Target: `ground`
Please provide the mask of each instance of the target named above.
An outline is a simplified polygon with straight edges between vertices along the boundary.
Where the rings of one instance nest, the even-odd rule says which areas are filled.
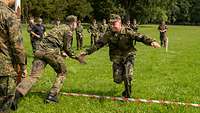
[[[199,35],[200,31],[200,27],[196,26],[169,26],[168,36],[169,38],[169,51],[166,53],[164,48],[155,49],[140,43],[136,43],[137,55],[135,65],[135,72],[132,90],[132,98],[138,98],[160,100],[178,101],[183,102],[196,103],[200,104],[200,68],[199,70],[200,62],[200,39]],[[49,65],[42,74],[43,75],[38,83],[34,85],[30,93],[21,100],[19,104],[19,109],[15,113],[200,113],[200,108],[196,108],[192,107],[175,105],[166,105],[124,102],[92,99],[84,97],[70,97],[62,95],[59,96],[60,99],[58,104],[44,104],[44,100],[55,78],[56,74]],[[67,92],[94,94],[108,96],[120,96],[123,89],[123,85],[117,85],[113,82],[112,77],[111,63],[108,56],[108,48],[107,46],[87,57],[87,65],[80,65],[78,62],[68,58],[65,60],[68,72],[67,78],[61,92]],[[28,72],[30,73],[31,64],[33,59],[32,51],[29,36],[26,30],[26,27],[23,27],[23,32],[24,42],[28,58]],[[143,33],[159,41],[159,33],[157,29],[157,25],[143,25],[139,27],[139,32]],[[85,29],[85,32],[84,44],[87,48],[90,44],[90,40],[89,35]],[[76,49],[76,41],[74,37],[73,49]]]

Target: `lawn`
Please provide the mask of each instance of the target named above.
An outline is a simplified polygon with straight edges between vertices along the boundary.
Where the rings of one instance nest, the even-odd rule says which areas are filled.
[[[200,104],[200,59],[200,27],[196,26],[169,26],[168,34],[169,40],[169,51],[166,53],[164,48],[155,49],[138,42],[136,45],[137,53],[135,64],[134,80],[132,86],[132,98],[138,98],[160,100],[164,100],[195,103]],[[171,105],[148,104],[144,103],[136,103],[105,100],[100,100],[83,97],[71,97],[60,95],[58,104],[44,104],[44,99],[52,85],[56,76],[56,74],[50,66],[47,66],[39,82],[32,88],[31,92],[22,99],[19,104],[19,109],[15,113],[200,113],[200,108],[196,108],[187,106]],[[87,64],[83,65],[72,59],[66,57],[65,61],[67,66],[68,74],[61,92],[67,92],[80,93],[93,94],[105,96],[121,96],[121,92],[123,91],[123,84],[118,85],[113,82],[112,75],[112,64],[109,60],[108,51],[108,47],[106,46],[88,57],[87,58]],[[28,57],[28,72],[30,73],[31,64],[33,59],[32,50],[28,33],[25,26],[22,26],[23,30],[24,43]],[[139,27],[139,32],[143,33],[159,41],[159,33],[156,25],[143,25]],[[85,29],[84,32],[85,35],[84,40],[84,47],[88,47],[90,44],[90,40],[89,35]],[[76,38],[74,37],[73,49],[76,50]],[[76,51],[77,55],[80,51]],[[42,90],[45,93],[41,93]]]

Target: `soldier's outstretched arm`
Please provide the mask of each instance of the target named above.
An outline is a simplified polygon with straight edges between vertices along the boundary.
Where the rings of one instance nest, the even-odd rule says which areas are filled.
[[[133,39],[139,42],[141,42],[147,45],[151,46],[155,48],[160,48],[160,47],[159,43],[155,42],[157,41],[145,35],[139,33],[133,32],[130,33],[130,34],[132,38]]]
[[[66,32],[63,38],[63,49],[66,54],[71,58],[77,60],[82,64],[85,63],[85,62],[79,59],[79,58],[74,52],[71,48],[71,47],[67,45],[71,43],[68,41],[71,36],[72,35],[69,35],[70,32],[67,33]]]
[[[108,43],[109,39],[109,33],[106,33],[103,37],[98,39],[96,43],[96,44],[89,48],[87,48],[84,52],[87,54],[85,55],[89,55],[93,53],[103,47],[105,46],[103,45],[106,45]]]
[[[109,33],[107,32],[103,37],[97,40],[96,44],[89,48],[88,48],[84,51],[79,54],[78,58],[84,61],[86,55],[89,55],[93,53],[103,47],[105,46],[103,45],[106,45],[108,43],[109,39]]]

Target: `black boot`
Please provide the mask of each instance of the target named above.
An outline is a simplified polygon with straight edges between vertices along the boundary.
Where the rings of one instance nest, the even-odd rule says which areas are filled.
[[[125,86],[125,90],[122,92],[122,96],[126,98],[130,98],[131,94],[131,81],[129,81],[129,85]],[[125,83],[125,85],[126,85],[126,84]]]
[[[21,92],[16,91],[14,100],[13,101],[11,104],[11,110],[15,110],[13,111],[17,110],[18,107],[17,104],[19,100],[22,96],[20,93]]]
[[[58,103],[58,99],[57,96],[54,96],[50,94],[49,93],[45,100],[45,103]]]

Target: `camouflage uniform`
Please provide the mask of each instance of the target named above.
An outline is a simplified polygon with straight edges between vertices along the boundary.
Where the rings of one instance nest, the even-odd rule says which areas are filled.
[[[108,24],[102,24],[100,28],[100,37],[104,37],[103,36],[106,32],[108,29]]]
[[[10,106],[13,100],[15,95],[16,85],[16,75],[17,77],[16,69],[12,68],[19,64],[23,67],[25,66],[25,53],[23,45],[23,41],[21,36],[20,27],[20,23],[14,11],[11,9],[5,4],[0,0],[0,65],[0,111],[3,110],[8,109]]]
[[[49,94],[52,96],[57,96],[62,86],[67,72],[63,57],[61,55],[61,51],[62,51],[66,52],[68,56],[74,59],[76,58],[73,52],[69,47],[69,40],[72,35],[72,31],[71,33],[70,28],[68,25],[61,25],[58,27],[56,27],[51,30],[47,33],[47,36],[43,38],[39,46],[38,50],[36,50],[34,60],[32,64],[32,68],[31,73],[29,79],[28,78],[23,80],[17,87],[17,91],[21,93],[23,95],[27,94],[28,92],[31,88],[33,84],[37,82],[40,76],[41,71],[45,68],[48,63],[55,71],[56,71],[57,75],[56,79],[51,89]]]
[[[97,41],[96,45],[95,45],[90,48],[86,49],[86,55],[92,54],[94,52],[101,48],[108,43],[109,49],[109,53],[110,59],[113,63],[113,76],[114,82],[119,83],[117,84],[124,82],[122,81],[128,80],[129,82],[130,83],[132,79],[133,73],[133,69],[135,57],[135,54],[136,50],[133,44],[134,41],[142,42],[147,45],[152,45],[150,44],[156,40],[154,40],[144,35],[142,35],[133,31],[132,30],[132,29],[125,27],[122,26],[121,32],[118,33],[108,30],[105,35]],[[129,83],[129,87],[131,87],[131,86]]]
[[[166,47],[167,45],[167,40],[168,42],[167,36],[167,32],[166,34],[167,31],[162,32],[160,31],[167,30],[168,29],[167,25],[163,24],[164,25],[160,24],[158,27],[158,29],[160,32],[160,42],[161,46],[162,46]]]
[[[136,20],[134,18],[133,23],[132,25],[131,23],[131,27],[130,25],[131,29],[133,29],[133,31],[137,32],[138,30],[138,24],[136,24]]]
[[[96,42],[98,38],[98,31],[99,33],[98,29],[98,25],[96,23],[91,25],[90,26],[88,31],[91,33],[91,46],[96,44]]]
[[[79,26],[77,26],[76,30],[76,34],[77,46],[77,50],[81,49],[83,46],[83,33],[82,35],[83,30],[83,26],[81,25]]]

